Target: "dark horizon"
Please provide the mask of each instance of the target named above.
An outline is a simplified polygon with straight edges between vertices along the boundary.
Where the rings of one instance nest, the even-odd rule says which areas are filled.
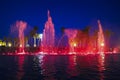
[[[21,0],[10,0],[12,1],[6,0],[1,0],[0,5],[0,27],[1,25],[0,34],[0,38],[2,38],[6,36],[9,36],[10,32],[10,26],[16,22],[18,20],[22,20],[28,23],[29,27],[28,30],[34,26],[38,26],[39,28],[38,32],[41,33],[43,32],[44,25],[47,19],[47,10],[50,10],[50,14],[52,18],[53,22],[55,26],[55,32],[57,36],[60,36],[61,34],[61,27],[64,26],[65,28],[69,28],[84,29],[86,25],[87,26],[91,26],[93,30],[98,28],[97,22],[98,18],[100,20],[104,30],[110,30],[113,34],[111,38],[111,44],[115,46],[116,44],[116,46],[120,44],[119,42],[120,38],[119,36],[120,22],[120,5],[119,1],[115,0],[108,0],[104,1],[104,0],[93,1],[81,0],[82,1],[76,0],[72,1],[66,0],[67,1],[61,0],[57,0],[59,1],[54,0],[48,1],[50,0],[36,0],[32,1],[32,0],[27,1]]]

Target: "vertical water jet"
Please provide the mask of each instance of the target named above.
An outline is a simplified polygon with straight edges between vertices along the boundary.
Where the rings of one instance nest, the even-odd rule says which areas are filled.
[[[43,32],[42,44],[41,42],[43,48],[43,52],[45,50],[46,51],[47,49],[47,51],[53,48],[54,46],[54,42],[55,34],[54,25],[52,21],[52,19],[50,15],[50,11],[48,9],[48,19],[45,24]]]
[[[100,20],[98,20],[98,29],[99,27],[98,35],[98,52],[104,52],[105,44],[103,31],[102,26],[100,22]]]

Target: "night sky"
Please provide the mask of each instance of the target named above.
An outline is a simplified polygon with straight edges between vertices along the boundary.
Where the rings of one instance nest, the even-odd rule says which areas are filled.
[[[120,29],[120,4],[119,0],[79,0],[0,0],[0,38],[2,38],[5,36],[9,36],[10,32],[10,26],[16,22],[18,20],[22,20],[28,23],[29,27],[38,26],[39,28],[39,33],[42,33],[44,26],[45,23],[47,19],[47,11],[49,8],[55,27],[55,31],[58,36],[62,33],[61,32],[60,30],[62,26],[69,28],[84,29],[86,25],[87,26],[91,26],[93,28],[97,28],[97,22],[98,18],[100,20],[104,30],[107,29],[114,33],[113,34],[112,39],[113,37],[115,41],[111,41],[115,43],[116,45],[119,41],[119,45],[120,43],[119,33]]]

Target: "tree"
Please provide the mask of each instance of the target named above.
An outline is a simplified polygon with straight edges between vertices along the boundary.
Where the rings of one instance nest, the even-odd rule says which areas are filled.
[[[83,48],[84,48],[88,47],[89,39],[90,26],[86,26],[85,29],[82,30],[82,32],[81,36]]]
[[[64,33],[65,27],[61,27],[61,31],[63,35]]]
[[[30,35],[32,38],[35,34],[36,36],[36,34],[38,30],[38,26],[34,26],[32,30],[30,31]]]
[[[30,36],[33,37],[34,41],[34,47],[36,47],[36,41],[37,37],[38,33],[37,35],[38,27],[39,26],[34,26],[32,30],[30,32]]]
[[[110,45],[109,46],[110,42],[109,44],[110,41],[110,38],[113,33],[109,30],[105,30],[104,32],[104,36],[107,49],[108,49]]]
[[[98,42],[98,30],[95,30],[90,41],[91,41],[91,45],[95,48],[97,48],[98,44],[97,46]]]
[[[25,38],[25,46],[28,46],[28,36],[25,36],[24,40]]]

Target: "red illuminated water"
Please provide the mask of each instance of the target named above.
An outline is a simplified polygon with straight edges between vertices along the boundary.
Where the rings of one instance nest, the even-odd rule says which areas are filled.
[[[98,21],[98,25],[99,29],[98,36],[98,52],[104,52],[105,44],[104,36],[102,26],[99,20]]]
[[[74,52],[74,47],[76,47],[76,42],[74,42],[74,38],[75,38],[77,34],[77,30],[69,29],[65,29],[65,31],[64,31],[68,38],[68,42],[70,47],[70,52]]]

